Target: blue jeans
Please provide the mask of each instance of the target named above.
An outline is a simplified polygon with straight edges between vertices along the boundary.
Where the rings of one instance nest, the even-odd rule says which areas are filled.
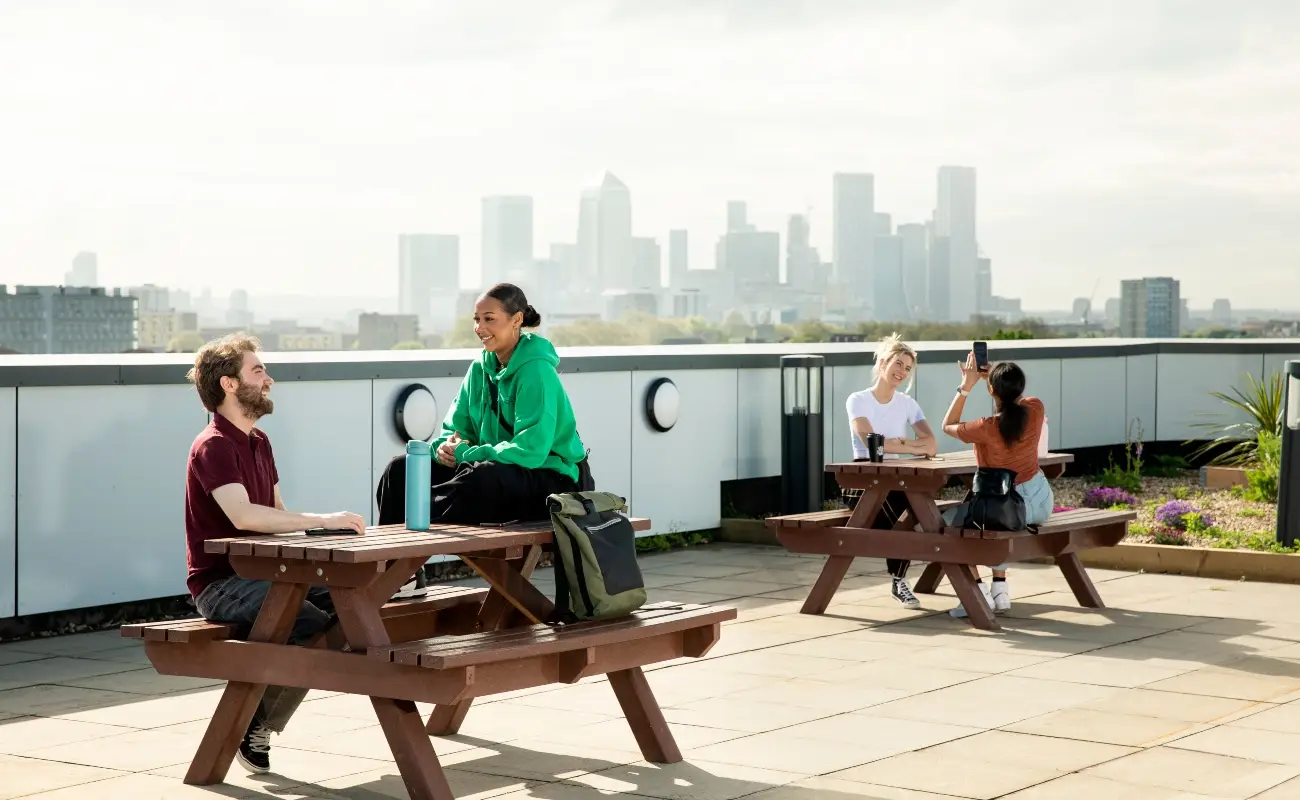
[[[200,614],[209,621],[235,625],[237,638],[247,637],[271,586],[271,582],[231,576],[214,582],[206,587],[196,599],[196,606]],[[301,644],[310,640],[330,626],[332,619],[333,606],[327,587],[310,587],[288,640],[288,644]],[[255,718],[275,732],[281,732],[307,693],[306,689],[291,687],[267,686]]]
[[[1027,525],[1037,525],[1046,522],[1052,516],[1054,505],[1054,494],[1050,483],[1041,469],[1029,480],[1015,487],[1025,503]],[[943,512],[943,516],[947,524],[952,524],[960,510],[961,506],[955,506]],[[992,568],[1003,572],[1007,565],[1001,564]]]

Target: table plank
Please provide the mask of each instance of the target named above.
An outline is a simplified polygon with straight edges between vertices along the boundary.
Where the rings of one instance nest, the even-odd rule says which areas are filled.
[[[928,459],[922,458],[894,459],[881,462],[837,462],[826,465],[826,471],[835,474],[870,474],[895,476],[900,475],[956,475],[973,474],[977,468],[974,451],[970,450],[941,455]],[[1039,458],[1040,467],[1069,464],[1075,460],[1071,453],[1049,453]]]
[[[308,536],[304,533],[274,534],[258,534],[205,541],[205,552],[289,560],[332,561],[343,563],[363,563],[424,556],[478,554],[507,548],[549,544],[553,534],[550,521],[538,521],[506,527],[455,525],[436,525],[427,531],[411,531],[396,525],[368,528],[364,535]],[[650,519],[630,517],[634,531],[650,530]]]

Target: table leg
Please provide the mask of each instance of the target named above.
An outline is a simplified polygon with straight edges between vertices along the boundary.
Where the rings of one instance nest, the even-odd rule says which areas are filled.
[[[191,785],[211,785],[223,782],[236,752],[262,698],[267,685],[229,681],[183,781]],[[292,631],[308,589],[306,585],[279,583],[272,586],[265,598],[248,638],[252,642],[284,644]]]
[[[913,591],[918,594],[934,594],[943,578],[943,569],[940,563],[930,562],[925,568],[921,576],[913,587]]]
[[[942,529],[944,523],[933,494],[917,492],[906,492],[909,507],[923,531],[938,534]],[[934,594],[943,576],[943,567],[937,563],[928,563],[912,590],[918,594]]]
[[[852,556],[835,555],[829,556],[810,593],[801,609],[802,614],[819,615],[824,613],[854,560]]]
[[[819,615],[825,612],[853,562],[854,556],[832,555],[827,560],[801,610],[802,614]],[[886,492],[878,490],[865,490],[859,499],[845,527],[870,529],[886,497]]]
[[[1070,553],[1055,557],[1055,562],[1060,569],[1080,605],[1087,608],[1105,608],[1104,603],[1076,553]]]
[[[671,764],[682,761],[682,755],[641,667],[635,668],[608,673],[608,678],[631,729],[646,760],[653,763]]]
[[[371,701],[410,797],[414,800],[455,800],[428,735],[424,732],[421,717],[414,702],[371,696]],[[367,589],[332,589],[331,593],[340,622],[353,648],[384,646],[390,642],[376,603]]]
[[[942,567],[967,613],[969,619],[975,627],[984,630],[1000,630],[1000,626],[996,620],[982,592],[976,583],[973,570],[969,565],[948,563],[943,563]]]
[[[478,631],[493,631],[508,626],[519,613],[514,603],[501,587],[518,584],[514,578],[509,578],[494,566],[486,565],[486,559],[465,559],[488,580],[492,587],[481,608],[476,627]],[[471,698],[453,704],[436,706],[429,718],[425,730],[430,735],[440,736],[453,735],[459,731],[472,703]],[[515,569],[526,585],[531,586],[528,580],[542,556],[542,547],[534,545],[517,564],[513,561],[505,562],[507,569]],[[543,612],[544,608],[536,604],[534,599],[535,612]]]

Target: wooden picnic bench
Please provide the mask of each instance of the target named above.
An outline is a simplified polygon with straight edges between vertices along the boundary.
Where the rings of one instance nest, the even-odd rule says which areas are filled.
[[[791,552],[824,555],[829,557],[801,610],[806,614],[824,613],[855,557],[893,558],[929,562],[913,589],[918,593],[934,593],[942,577],[948,578],[974,626],[991,631],[1001,628],[975,582],[974,567],[1046,558],[1054,559],[1082,607],[1101,608],[1104,604],[1077,555],[1081,550],[1117,545],[1127,534],[1127,524],[1136,518],[1135,512],[1081,509],[1053,514],[1048,522],[1021,532],[970,531],[946,526],[940,512],[954,502],[938,503],[937,494],[955,476],[968,484],[976,469],[974,453],[968,452],[927,459],[906,459],[828,465],[842,487],[863,491],[855,509],[770,517],[766,524],[775,529],[779,542]],[[908,506],[893,531],[870,528],[890,491],[903,492]],[[1073,455],[1052,453],[1040,458],[1040,465],[1049,478],[1060,474]]]
[[[553,533],[549,522],[503,527],[436,525],[427,531],[408,531],[400,526],[371,527],[364,536],[255,535],[205,542],[207,552],[226,553],[239,576],[273,583],[253,627],[240,639],[230,625],[191,620],[123,626],[122,635],[143,639],[147,656],[160,674],[223,679],[229,682],[184,780],[191,785],[222,783],[267,684],[369,695],[410,797],[422,800],[454,800],[429,736],[456,732],[474,698],[605,674],[647,761],[678,762],[682,757],[641,668],[655,662],[705,655],[721,636],[721,623],[736,618],[735,608],[665,603],[650,604],[626,618],[554,626],[546,624],[555,606],[529,579]],[[420,598],[388,600],[433,555],[457,555],[488,583],[490,588],[439,587]],[[285,645],[306,592],[313,585],[327,585],[340,623],[328,635],[303,647]],[[414,702],[436,704],[426,726]],[[633,519],[634,528],[647,530],[649,520]]]

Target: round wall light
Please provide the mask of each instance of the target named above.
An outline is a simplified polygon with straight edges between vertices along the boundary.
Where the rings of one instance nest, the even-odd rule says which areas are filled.
[[[679,420],[680,396],[679,391],[671,379],[659,377],[648,386],[645,396],[645,412],[648,423],[658,432],[669,432]]]
[[[403,442],[416,440],[429,442],[438,430],[441,421],[438,416],[437,402],[432,392],[426,385],[416,383],[408,385],[399,393],[393,409],[393,419],[398,437]]]

